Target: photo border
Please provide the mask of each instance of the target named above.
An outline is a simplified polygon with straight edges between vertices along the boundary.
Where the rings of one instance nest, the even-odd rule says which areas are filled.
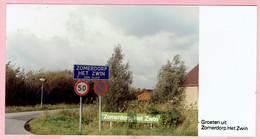
[[[260,65],[259,61],[260,57],[260,27],[259,29],[260,21],[260,0],[34,0],[0,0],[0,138],[3,139],[21,138],[26,139],[42,139],[47,137],[52,139],[56,139],[87,138],[85,137],[98,139],[103,138],[111,138],[115,139],[120,138],[129,139],[135,138],[139,139],[140,138],[145,139],[152,138],[169,139],[167,138],[182,139],[186,138],[193,139],[206,139],[210,138],[219,139],[230,139],[245,138],[245,137],[210,137],[188,136],[91,136],[87,135],[87,136],[82,135],[78,136],[74,135],[73,136],[63,135],[5,135],[5,75],[6,53],[6,4],[43,4],[76,5],[158,5],[181,6],[257,6],[257,48],[256,52],[257,56],[257,63],[256,83],[256,137],[246,137],[248,139],[255,139],[260,138],[260,93],[259,95],[260,87],[260,75],[259,77],[260,69]]]

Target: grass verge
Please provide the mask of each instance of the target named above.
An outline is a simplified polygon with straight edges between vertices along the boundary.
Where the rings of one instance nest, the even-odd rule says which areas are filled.
[[[49,105],[51,104],[47,104],[43,105],[43,107],[42,109],[40,105],[32,106],[6,106],[5,109],[5,113],[13,113],[22,112],[37,111],[49,110],[62,109],[67,109],[78,108],[79,106],[80,105],[63,104]]]
[[[47,113],[43,116],[31,121],[30,126],[32,130],[31,132],[38,135],[131,135],[136,136],[134,135],[149,136],[198,136],[198,110],[183,110],[182,115],[184,119],[183,123],[182,123],[176,127],[172,128],[165,128],[154,124],[152,129],[149,124],[135,123],[127,123],[113,122],[112,128],[110,128],[110,122],[102,122],[102,131],[100,132],[97,130],[99,129],[98,124],[98,105],[91,104],[93,105],[87,105],[88,109],[82,113],[82,133],[79,132],[79,115],[78,111],[70,111],[64,110],[53,115],[50,115]]]

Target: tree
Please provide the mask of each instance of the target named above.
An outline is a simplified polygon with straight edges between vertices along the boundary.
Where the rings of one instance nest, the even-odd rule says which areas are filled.
[[[25,79],[26,95],[26,105],[33,105],[40,104],[41,100],[41,82],[38,78],[45,77],[44,69],[41,69],[36,71],[31,70],[26,73],[25,74]],[[46,87],[44,87],[44,90],[46,90]],[[45,102],[45,98],[44,101],[42,102]],[[44,95],[45,97],[45,92]]]
[[[25,81],[24,71],[22,70],[21,72],[20,67],[16,68],[15,68],[14,64],[13,66],[10,61],[6,64],[6,105],[24,105],[26,104],[25,91],[25,84],[24,79]]]
[[[141,92],[141,89],[139,88],[130,87],[130,100],[137,100],[137,94]]]
[[[41,100],[41,87],[42,85],[39,79],[43,77],[47,80],[44,82],[43,95],[43,104],[49,104],[68,103],[70,104],[79,102],[79,97],[74,91],[74,86],[77,80],[73,79],[73,72],[69,70],[54,71],[50,71],[46,72],[42,69],[34,71],[35,70],[30,70],[26,72],[22,68],[13,65],[10,61],[6,65],[6,106],[20,106],[35,105],[40,104]],[[96,99],[97,95],[94,92],[93,88],[90,88],[89,93],[83,97],[83,103],[93,103]],[[93,86],[94,82],[93,81],[89,81],[90,86]]]
[[[168,60],[166,65],[162,66],[162,67],[159,71],[157,79],[158,79],[158,81],[154,90],[154,92],[152,96],[151,97],[151,101],[154,102],[158,102],[162,103],[170,101],[173,101],[173,104],[177,105],[178,103],[182,101],[183,95],[183,89],[185,88],[180,88],[181,83],[182,83],[185,78],[186,74],[186,68],[183,61],[180,61],[180,57],[179,55],[175,55],[172,62]]]
[[[116,45],[114,49],[114,52],[107,62],[107,66],[109,66],[109,80],[107,81],[108,87],[108,92],[104,95],[103,100],[104,106],[103,108],[107,111],[115,112],[116,111],[122,111],[126,106],[130,96],[130,86],[132,82],[132,72],[128,69],[130,68],[129,63],[123,64],[124,56],[122,53],[122,49],[120,45]]]
[[[50,71],[45,73],[46,82],[44,84],[45,91],[44,92],[44,96],[45,100],[44,103],[52,104],[61,103],[76,103],[79,101],[79,97],[75,94],[74,89],[74,85],[76,82],[77,81],[73,79],[73,75],[72,71],[68,70],[64,70],[60,71]]]

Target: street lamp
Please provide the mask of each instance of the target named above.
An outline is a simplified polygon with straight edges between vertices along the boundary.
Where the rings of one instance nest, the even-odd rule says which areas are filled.
[[[42,83],[41,96],[41,107],[42,109],[43,99],[43,83],[47,80],[44,78],[40,78],[40,80]]]

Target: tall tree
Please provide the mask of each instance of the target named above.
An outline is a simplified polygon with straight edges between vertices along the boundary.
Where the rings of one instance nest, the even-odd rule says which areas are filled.
[[[25,84],[24,79],[25,81],[24,71],[22,70],[21,72],[20,67],[16,68],[15,68],[14,64],[13,66],[10,61],[6,64],[6,105],[24,105],[26,104],[25,91]]]
[[[180,86],[182,82],[185,78],[186,72],[186,68],[183,61],[180,61],[180,57],[179,55],[175,55],[172,62],[168,60],[166,65],[163,65],[161,69],[159,70],[158,77],[157,76],[158,81],[155,88],[152,96],[151,99],[152,102],[159,102],[161,103],[169,101],[173,101],[174,104],[179,104],[181,101],[183,97],[183,88],[180,88]]]
[[[123,64],[124,56],[124,54],[122,54],[122,49],[120,45],[118,45],[114,47],[114,52],[107,62],[107,67],[108,65],[110,69],[109,74],[109,80],[107,81],[108,87],[108,92],[104,95],[104,99],[103,104],[104,102],[104,106],[103,108],[107,111],[115,112],[116,111],[122,111],[126,106],[129,99],[130,93],[130,86],[132,82],[132,72],[128,69],[130,68],[129,63]]]

